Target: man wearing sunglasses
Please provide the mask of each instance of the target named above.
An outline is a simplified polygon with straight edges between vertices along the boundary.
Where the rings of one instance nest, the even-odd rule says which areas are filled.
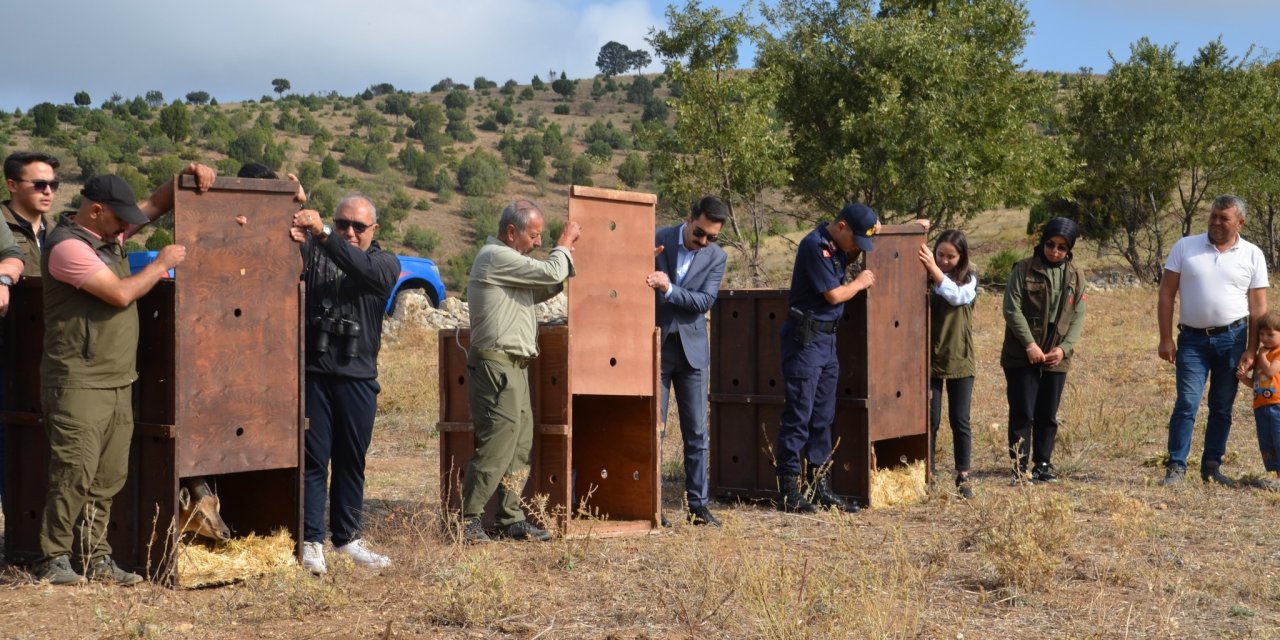
[[[20,275],[27,277],[40,277],[40,253],[47,233],[56,226],[57,218],[52,212],[53,200],[59,188],[55,173],[60,164],[58,159],[45,153],[24,151],[10,154],[4,161],[4,173],[10,199],[0,204],[0,212],[21,253],[25,265]],[[5,245],[4,232],[0,230],[0,245]],[[4,273],[4,262],[0,260],[0,273]]]
[[[397,257],[381,249],[374,238],[378,228],[376,206],[364,195],[350,195],[336,205],[331,228],[316,210],[305,209],[294,214],[290,239],[301,244],[304,266],[302,277],[307,289],[306,414],[310,423],[305,439],[303,566],[317,576],[327,571],[324,553],[326,498],[329,505],[329,527],[334,550],[364,568],[381,569],[391,565],[391,559],[372,550],[361,537],[366,455],[371,442],[379,386],[377,364],[385,306],[401,270]]]
[[[42,153],[16,152],[8,156],[4,162],[5,179],[10,199],[0,203],[0,213],[7,224],[0,226],[0,317],[7,313],[9,302],[9,287],[22,276],[40,276],[40,245],[29,242],[30,231],[23,235],[22,224],[30,230],[32,223],[27,221],[34,217],[42,241],[45,219],[52,220],[52,195],[58,184],[53,178],[53,169],[59,165],[57,159]],[[0,425],[0,506],[5,502],[6,490],[4,425]]]
[[[661,414],[665,421],[671,387],[674,383],[683,444],[688,523],[716,527],[721,524],[709,510],[709,468],[708,464],[709,438],[707,406],[710,362],[706,315],[716,301],[726,265],[726,255],[716,242],[729,213],[728,207],[715,196],[707,196],[695,203],[687,220],[679,225],[657,229],[655,271],[647,276],[646,283],[656,293],[656,324],[661,330]]]

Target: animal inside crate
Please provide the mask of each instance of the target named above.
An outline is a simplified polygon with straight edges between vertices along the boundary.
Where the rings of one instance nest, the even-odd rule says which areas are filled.
[[[651,532],[659,527],[661,496],[658,421],[658,350],[653,291],[644,284],[644,276],[653,271],[654,195],[572,187],[568,218],[582,225],[582,237],[574,249],[575,276],[568,281],[568,324],[538,327],[539,355],[529,367],[535,433],[530,476],[523,496],[533,506],[545,495],[546,503],[527,512],[569,535],[625,535]],[[459,512],[463,479],[475,447],[467,391],[466,349],[469,345],[469,330],[441,330],[439,341],[440,375],[441,497],[447,512]],[[491,525],[495,500],[490,501],[486,522]]]
[[[928,458],[929,310],[925,275],[915,254],[925,240],[923,230],[914,224],[884,226],[875,238],[875,249],[866,254],[866,267],[876,273],[876,285],[846,303],[837,332],[837,351],[840,367],[833,435],[833,485],[838,494],[870,506],[872,469],[904,466]],[[711,317],[711,486],[721,497],[774,498],[777,494],[773,455],[786,386],[781,369],[780,333],[789,311],[788,290],[721,290]]]
[[[288,239],[296,182],[218,178],[210,192],[196,193],[192,176],[181,176],[175,198],[174,241],[187,247],[187,259],[175,271],[175,280],[163,280],[136,304],[139,316],[138,379],[133,385],[134,425],[127,484],[114,499],[108,533],[115,560],[123,567],[168,584],[176,583],[174,556],[179,546],[181,525],[176,521],[180,479],[203,476],[221,497],[223,519],[235,535],[254,533],[265,536],[283,528],[300,541],[302,509],[301,479],[303,430],[300,259],[297,246]],[[9,497],[4,506],[6,559],[27,563],[40,559],[39,531],[47,488],[48,443],[41,419],[39,371],[44,329],[41,280],[33,277],[13,287],[12,310],[5,322],[5,363],[11,374],[3,376]]]

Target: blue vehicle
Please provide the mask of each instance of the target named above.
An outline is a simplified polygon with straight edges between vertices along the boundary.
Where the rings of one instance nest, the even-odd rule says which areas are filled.
[[[440,277],[438,269],[433,261],[425,258],[408,256],[398,256],[401,267],[400,273],[387,304],[386,313],[394,316],[404,293],[413,290],[421,290],[428,300],[432,307],[439,307],[445,297],[445,287]],[[153,261],[157,255],[156,251],[129,252],[128,257],[131,273],[135,274]],[[168,277],[173,278],[174,272],[170,269]]]

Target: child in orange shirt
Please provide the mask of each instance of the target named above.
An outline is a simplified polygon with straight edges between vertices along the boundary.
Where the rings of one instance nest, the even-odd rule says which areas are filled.
[[[1258,320],[1259,349],[1256,357],[1253,387],[1254,393],[1253,407],[1260,451],[1266,471],[1276,477],[1280,477],[1280,311],[1269,311]],[[1273,480],[1267,480],[1267,488],[1280,491],[1280,484]]]

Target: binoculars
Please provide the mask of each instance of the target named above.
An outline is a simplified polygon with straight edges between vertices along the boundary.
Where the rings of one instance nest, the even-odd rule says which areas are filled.
[[[332,340],[336,338],[343,341],[342,348],[342,355],[349,359],[355,357],[358,353],[361,328],[359,323],[347,317],[340,317],[335,314],[332,308],[324,306],[321,315],[313,318],[311,323],[315,333],[313,348],[316,352],[324,353],[328,351]]]

